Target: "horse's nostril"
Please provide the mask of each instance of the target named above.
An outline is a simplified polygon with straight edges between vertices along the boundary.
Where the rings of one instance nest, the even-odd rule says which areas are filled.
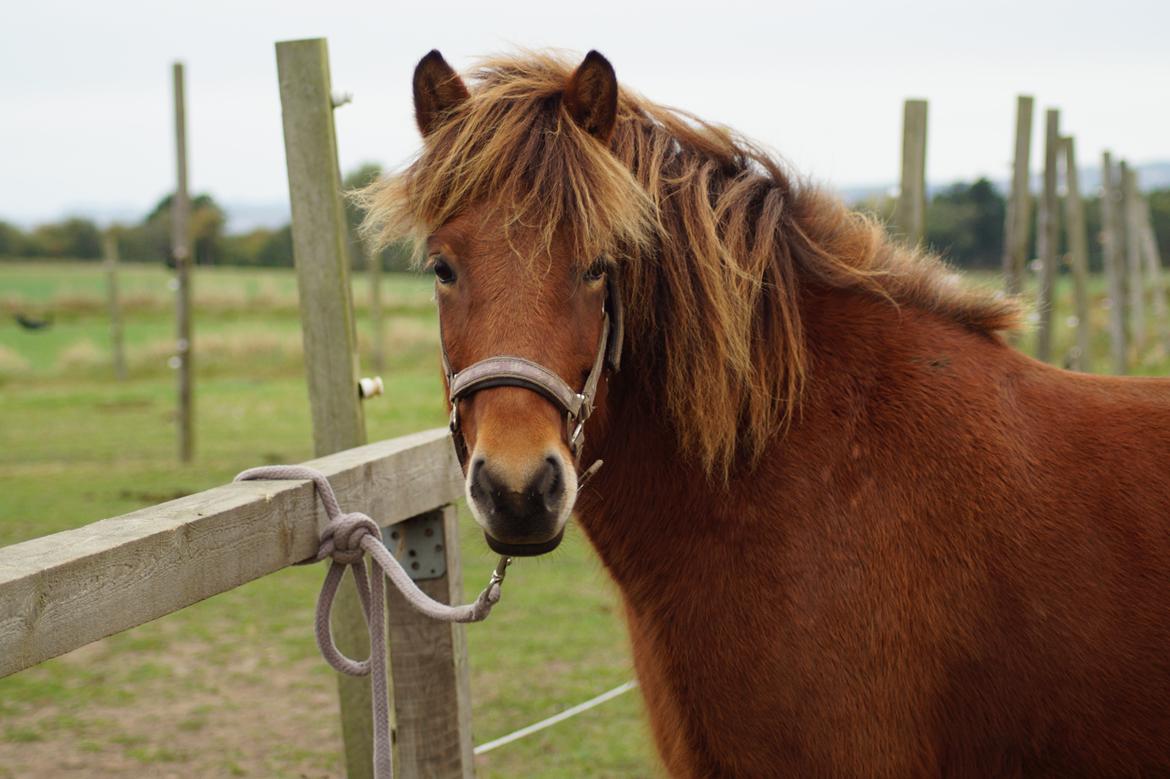
[[[481,456],[473,458],[470,468],[470,476],[469,481],[471,497],[477,500],[484,500],[490,497],[495,486],[485,465],[485,459]]]
[[[548,457],[539,473],[535,477],[532,484],[532,491],[542,497],[547,501],[563,491],[562,476],[559,461],[552,457]]]

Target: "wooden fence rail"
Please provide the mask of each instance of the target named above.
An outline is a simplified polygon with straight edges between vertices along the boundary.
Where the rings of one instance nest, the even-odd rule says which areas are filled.
[[[313,556],[326,518],[309,481],[234,483],[75,529],[0,548],[0,678],[97,640],[163,616]],[[344,510],[365,512],[384,527],[445,507],[462,494],[461,474],[446,429],[436,429],[340,452],[305,463],[327,475]]]

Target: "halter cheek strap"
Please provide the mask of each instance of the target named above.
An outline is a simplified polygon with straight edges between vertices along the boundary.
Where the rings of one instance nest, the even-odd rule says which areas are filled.
[[[616,283],[608,276],[606,284],[606,297],[601,332],[594,362],[581,390],[575,391],[555,372],[531,360],[516,355],[498,355],[481,360],[458,372],[453,371],[447,353],[440,320],[440,336],[443,368],[447,376],[451,409],[450,427],[460,461],[465,464],[468,453],[460,432],[458,409],[459,401],[483,389],[504,386],[514,386],[530,390],[549,400],[565,414],[567,443],[575,461],[579,460],[584,441],[584,424],[592,413],[594,401],[600,380],[607,367],[616,372],[620,366],[623,331],[621,302]],[[586,472],[595,472],[598,463]]]

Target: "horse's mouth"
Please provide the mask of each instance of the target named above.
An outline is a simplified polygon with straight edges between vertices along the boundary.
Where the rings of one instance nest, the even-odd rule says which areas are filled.
[[[494,538],[486,532],[484,534],[485,540],[490,548],[498,554],[513,557],[522,557],[537,556],[550,552],[559,546],[563,538],[564,532],[563,529],[552,538],[546,541],[538,543],[507,543]]]

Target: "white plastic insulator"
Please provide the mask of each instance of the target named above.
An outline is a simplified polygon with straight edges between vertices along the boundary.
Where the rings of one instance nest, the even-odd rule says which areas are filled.
[[[384,394],[384,386],[382,378],[379,375],[374,377],[367,377],[359,379],[359,396],[363,399],[367,399]]]

